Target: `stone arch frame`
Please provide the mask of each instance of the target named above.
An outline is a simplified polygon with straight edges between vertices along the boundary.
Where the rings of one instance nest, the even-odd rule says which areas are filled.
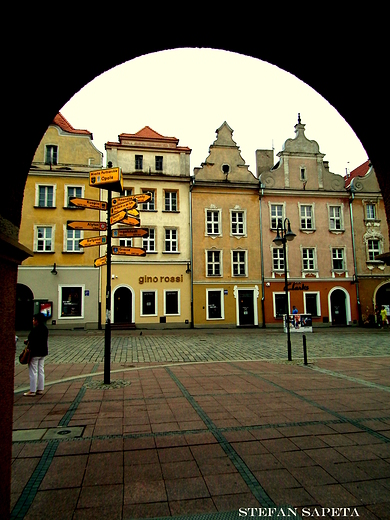
[[[340,290],[344,293],[346,297],[345,302],[346,310],[345,308],[346,314],[346,321],[348,326],[351,322],[351,304],[350,295],[346,289],[344,287],[340,286],[334,286],[329,290],[328,295],[328,308],[329,322],[331,325],[332,321],[331,296],[333,292],[337,291],[335,290]]]
[[[115,310],[114,301],[115,293],[118,289],[122,288],[126,288],[131,291],[132,299],[132,304],[131,315],[132,323],[135,323],[135,292],[133,288],[130,285],[126,284],[121,284],[117,286],[111,291],[111,299],[112,319],[111,323],[115,324],[115,313],[114,308]]]

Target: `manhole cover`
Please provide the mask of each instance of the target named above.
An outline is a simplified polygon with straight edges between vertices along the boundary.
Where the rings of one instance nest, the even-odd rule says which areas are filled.
[[[67,427],[49,428],[45,435],[42,438],[42,440],[51,440],[61,438],[76,438],[82,436],[84,430],[84,426],[79,426],[75,427]]]

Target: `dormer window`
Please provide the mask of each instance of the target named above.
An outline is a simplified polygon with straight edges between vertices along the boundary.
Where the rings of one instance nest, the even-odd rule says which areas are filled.
[[[57,165],[58,163],[58,146],[54,145],[46,145],[45,156],[45,164],[50,165]]]
[[[306,169],[305,167],[301,167],[300,170],[300,179],[301,181],[305,181],[307,180],[306,173]]]

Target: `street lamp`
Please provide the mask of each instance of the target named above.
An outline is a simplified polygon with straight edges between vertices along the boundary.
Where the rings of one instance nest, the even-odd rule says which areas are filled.
[[[288,293],[287,265],[286,245],[287,241],[292,241],[296,235],[291,231],[291,227],[289,219],[285,218],[282,226],[282,222],[281,218],[278,222],[277,231],[277,235],[273,242],[278,246],[283,245],[284,268],[285,280],[285,309],[287,332],[287,341],[288,357],[288,361],[292,361],[290,331],[289,316]],[[287,224],[287,230],[286,227],[286,222]]]

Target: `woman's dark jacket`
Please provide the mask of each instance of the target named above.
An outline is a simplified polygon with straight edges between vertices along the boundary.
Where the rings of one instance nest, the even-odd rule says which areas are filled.
[[[28,337],[29,345],[29,349],[31,352],[31,357],[43,357],[48,355],[48,331],[47,327],[43,324],[37,324],[31,331]]]

